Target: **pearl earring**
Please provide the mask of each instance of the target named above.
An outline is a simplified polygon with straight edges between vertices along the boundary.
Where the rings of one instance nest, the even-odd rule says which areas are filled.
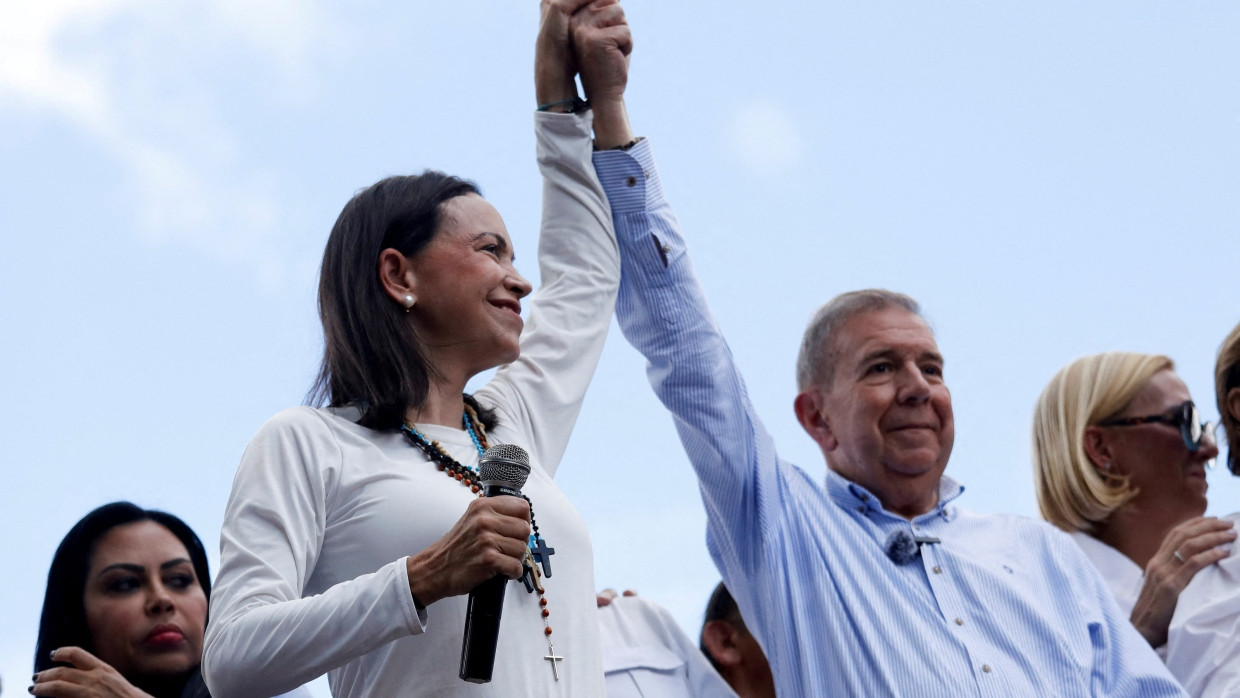
[[[415,299],[413,295],[406,294],[403,299],[403,303],[405,308],[405,312],[408,313],[415,303]]]

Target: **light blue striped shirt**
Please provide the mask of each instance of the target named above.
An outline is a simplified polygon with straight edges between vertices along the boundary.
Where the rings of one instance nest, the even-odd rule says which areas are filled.
[[[936,509],[911,521],[885,511],[872,493],[828,470],[825,483],[777,457],[774,444],[750,405],[744,383],[694,276],[676,220],[663,195],[648,140],[628,150],[595,153],[595,166],[610,202],[622,256],[622,282],[616,313],[625,336],[649,361],[648,374],[655,391],[674,416],[679,435],[698,476],[708,516],[708,547],[746,620],[765,649],[781,696],[970,696],[1184,696],[1152,650],[1119,611],[1104,581],[1070,538],[1042,522],[1016,516],[975,514],[955,504],[963,488],[945,476]],[[889,535],[900,529],[941,539],[908,564],[896,565],[883,551]]]

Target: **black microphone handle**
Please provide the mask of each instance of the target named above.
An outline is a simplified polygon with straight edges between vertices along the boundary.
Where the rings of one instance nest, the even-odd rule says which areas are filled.
[[[508,578],[502,575],[496,576],[478,585],[469,593],[468,597],[459,675],[461,679],[473,683],[488,683],[492,678],[504,599]]]
[[[470,591],[468,598],[459,672],[459,678],[472,683],[488,683],[492,678],[505,593],[508,577],[498,575],[483,582]],[[520,490],[500,483],[484,485],[482,495],[486,497],[505,495],[521,496]]]

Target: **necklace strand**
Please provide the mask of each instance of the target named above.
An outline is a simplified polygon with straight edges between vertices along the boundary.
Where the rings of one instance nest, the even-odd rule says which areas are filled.
[[[544,624],[544,634],[548,644],[548,653],[543,659],[551,662],[555,681],[559,680],[557,661],[563,661],[564,657],[556,655],[551,637],[553,632],[549,619],[548,601],[541,580],[542,574],[538,568],[540,562],[547,572],[546,576],[551,576],[549,556],[555,552],[553,548],[546,547],[535,518],[532,500],[522,492],[521,497],[529,504],[532,531],[523,562],[523,574],[521,578],[528,592],[538,592],[540,615]],[[429,439],[407,420],[400,429],[412,444],[420,450],[436,465],[437,469],[456,480],[476,494],[482,497],[477,468],[464,465],[451,456],[439,441]],[[480,459],[489,445],[484,426],[471,406],[466,404],[463,419],[464,428],[469,435]],[[539,560],[535,561],[536,549]]]

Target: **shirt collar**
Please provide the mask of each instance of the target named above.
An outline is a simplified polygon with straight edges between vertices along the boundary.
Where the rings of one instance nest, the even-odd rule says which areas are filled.
[[[896,516],[886,510],[879,499],[871,492],[864,487],[847,479],[828,467],[826,475],[826,485],[829,496],[838,505],[847,509],[853,509],[863,513],[881,512],[890,516]],[[936,515],[947,521],[953,520],[957,514],[957,507],[948,505],[964,492],[965,487],[946,474],[940,478],[938,502],[932,510],[915,518],[919,520]]]

